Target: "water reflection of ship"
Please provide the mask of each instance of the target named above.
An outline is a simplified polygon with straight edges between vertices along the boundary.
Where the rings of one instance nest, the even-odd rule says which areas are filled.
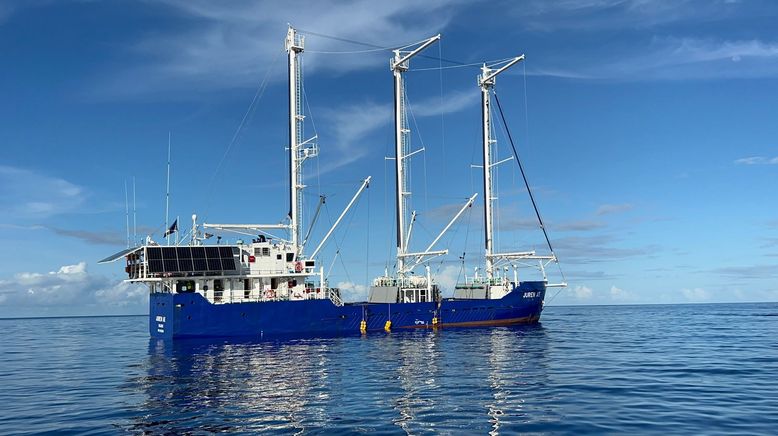
[[[541,324],[519,329],[495,329],[490,332],[488,342],[488,384],[492,399],[485,405],[491,426],[490,435],[497,435],[501,432],[510,434],[517,433],[521,429],[513,428],[507,431],[502,428],[507,424],[531,423],[547,419],[553,410],[538,410],[537,398],[539,390],[534,387],[541,386],[548,384],[549,364],[547,332]],[[548,402],[549,408],[554,402]],[[528,403],[530,396],[533,401]]]
[[[551,362],[548,333],[541,325],[472,330],[466,329],[396,332],[384,336],[299,339],[282,341],[228,342],[197,340],[168,341],[151,339],[142,376],[129,380],[125,387],[129,398],[141,397],[127,430],[132,432],[178,434],[195,430],[209,432],[234,431],[250,433],[261,431],[297,432],[314,429],[336,432],[372,431],[400,431],[412,434],[471,430],[478,433],[514,433],[528,425],[552,421],[557,415],[553,398],[541,393],[549,382]]]
[[[386,388],[386,394],[391,396],[391,406],[395,409],[394,424],[409,434],[433,432],[455,428],[493,434],[514,433],[520,430],[517,425],[552,420],[556,414],[552,398],[539,398],[537,387],[547,385],[550,365],[547,330],[541,325],[492,329],[488,333],[488,338],[474,342],[466,331],[442,331],[426,333],[410,340],[404,335],[383,339],[374,352],[375,356],[396,356],[394,373],[398,383]],[[487,420],[482,419],[485,410]]]
[[[305,422],[324,422],[326,414],[324,406],[330,399],[328,353],[329,342],[320,340],[314,341],[224,343],[201,341],[189,341],[175,342],[152,339],[149,343],[149,352],[146,375],[132,384],[147,396],[129,430],[159,434],[180,434],[196,429],[200,431],[287,431],[297,432],[305,430]]]

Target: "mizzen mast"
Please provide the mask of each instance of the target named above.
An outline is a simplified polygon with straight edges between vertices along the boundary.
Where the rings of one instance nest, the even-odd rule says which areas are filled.
[[[406,229],[406,224],[409,220],[407,206],[411,194],[409,184],[409,170],[405,160],[420,151],[410,152],[410,131],[407,120],[404,81],[403,73],[409,69],[409,60],[440,39],[441,35],[439,34],[422,42],[414,49],[409,51],[406,47],[394,50],[394,57],[390,60],[390,65],[394,78],[394,104],[395,138],[396,187],[397,259],[397,273],[400,278],[405,275],[405,259],[407,255],[409,240],[405,234],[410,232],[410,228]]]

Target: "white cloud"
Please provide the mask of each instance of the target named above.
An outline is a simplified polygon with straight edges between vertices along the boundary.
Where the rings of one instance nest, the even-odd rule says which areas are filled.
[[[532,30],[548,32],[563,30],[595,31],[625,28],[634,29],[644,29],[675,22],[692,21],[710,21],[727,18],[741,12],[737,5],[724,1],[707,1],[701,2],[693,0],[660,1],[644,0],[559,0],[555,1],[535,0],[522,1],[522,7],[513,9],[512,13],[523,18],[522,24]]]
[[[442,99],[439,97],[431,97],[416,103],[410,101],[410,106],[415,117],[425,117],[436,116],[458,112],[469,107],[475,108],[480,106],[476,105],[479,95],[478,90],[474,87],[471,89],[462,89],[447,93]]]
[[[3,211],[3,219],[16,220],[41,219],[64,213],[75,211],[81,207],[85,201],[85,190],[81,187],[61,178],[50,176],[33,171],[9,166],[0,165],[0,207]]]
[[[335,286],[341,290],[341,298],[345,301],[367,301],[367,296],[368,290],[365,285],[358,284],[348,281],[341,281]]]
[[[580,300],[588,300],[592,298],[593,294],[593,292],[591,288],[581,285],[579,285],[574,288],[574,293],[576,298]]]
[[[552,76],[564,78],[581,79],[634,81],[639,80],[672,80],[774,77],[778,72],[778,42],[757,39],[739,40],[724,40],[708,38],[679,37],[655,37],[645,46],[633,44],[620,50],[613,48],[607,53],[591,55],[583,59],[572,56],[562,56],[555,60],[546,60],[544,65],[532,68],[528,65],[528,74]]]
[[[434,275],[434,280],[439,286],[442,292],[448,291],[453,297],[453,291],[456,285],[459,281],[465,279],[462,275],[462,269],[460,265],[447,265]]]
[[[404,44],[431,36],[444,27],[452,17],[451,0],[434,0],[421,2],[406,0],[387,2],[331,1],[306,2],[301,0],[278,2],[235,1],[224,3],[204,0],[164,0],[168,10],[182,21],[182,25],[149,34],[135,45],[134,51],[140,58],[140,63],[110,84],[110,91],[120,95],[143,94],[160,90],[197,85],[197,90],[252,86],[273,58],[282,51],[288,21],[299,29],[310,31],[305,43],[307,54],[305,58],[306,71],[328,70],[340,73],[352,70],[383,65],[391,54],[387,51],[333,57],[315,52],[359,50],[367,47],[350,44],[344,40],[381,44]],[[315,34],[336,35],[340,40],[319,36]],[[276,77],[281,79],[284,68],[280,68]]]
[[[610,289],[610,298],[615,302],[627,302],[636,300],[636,296],[633,292],[626,290],[620,288],[614,285],[612,285]]]
[[[695,288],[691,289],[687,288],[681,289],[681,291],[686,300],[692,302],[700,302],[709,301],[711,296],[709,292],[702,288]]]
[[[371,149],[383,149],[380,145],[382,138],[386,144],[393,144],[393,132],[390,127],[393,121],[393,110],[391,104],[379,104],[371,102],[363,102],[356,104],[345,105],[339,108],[323,111],[322,116],[333,131],[334,141],[323,140],[319,143],[323,147],[327,147],[328,143],[333,143],[336,153],[327,158],[320,166],[319,174],[327,173],[352,163],[366,156]],[[453,92],[441,102],[440,98],[430,98],[419,103],[413,104],[414,115],[418,118],[428,117],[456,112],[462,110],[472,103],[477,94],[461,90]],[[376,131],[385,127],[385,135],[375,135]],[[328,153],[334,151],[330,149]]]
[[[735,164],[744,165],[778,165],[778,157],[771,158],[759,156],[755,156],[751,157],[747,157],[738,159],[734,161]]]
[[[0,280],[0,316],[91,315],[98,315],[110,313],[125,313],[138,314],[147,312],[147,289],[142,285],[126,283],[106,277],[89,273],[85,261],[77,264],[63,266],[56,271],[46,273],[24,272],[16,274],[12,279]]]

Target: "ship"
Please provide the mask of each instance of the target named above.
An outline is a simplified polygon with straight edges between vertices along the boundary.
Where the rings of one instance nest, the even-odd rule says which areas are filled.
[[[539,255],[533,251],[498,253],[493,248],[493,168],[500,163],[494,159],[490,107],[496,76],[524,58],[513,58],[497,67],[484,64],[478,82],[482,97],[485,253],[483,274],[476,273],[456,285],[451,296],[444,296],[429,267],[429,260],[447,254],[449,250],[436,250],[435,245],[466,209],[472,207],[477,194],[473,194],[424,252],[411,252],[409,246],[416,213],[408,210],[410,193],[408,159],[418,151],[411,151],[406,111],[404,75],[412,58],[440,39],[438,35],[412,45],[393,50],[390,65],[394,81],[396,263],[391,275],[388,271],[374,279],[366,302],[345,302],[339,288],[330,286],[318,258],[322,248],[370,182],[370,177],[365,178],[348,204],[316,247],[307,255],[310,231],[304,234],[302,226],[304,162],[320,153],[315,138],[303,140],[302,73],[300,58],[304,51],[304,36],[290,25],[285,40],[288,65],[289,153],[289,213],[282,222],[271,224],[230,224],[198,223],[196,214],[192,216],[192,227],[189,242],[157,243],[147,236],[143,244],[130,247],[100,261],[106,264],[124,259],[127,282],[145,284],[149,290],[149,335],[154,338],[170,339],[238,336],[264,338],[287,336],[328,336],[411,329],[433,329],[455,327],[500,326],[537,323],[541,316],[547,289],[565,283],[549,284],[544,266],[558,261],[555,254]],[[249,241],[238,240],[233,244],[205,244],[211,235],[206,232],[233,231],[252,235]],[[517,262],[536,262],[543,275],[541,280],[518,280]],[[284,231],[287,237],[274,236],[271,231]],[[177,220],[166,234],[176,230]]]

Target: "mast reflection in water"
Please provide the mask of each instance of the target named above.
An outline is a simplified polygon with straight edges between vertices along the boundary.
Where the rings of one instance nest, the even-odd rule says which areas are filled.
[[[523,422],[539,418],[525,398],[534,384],[542,383],[547,367],[545,331],[541,325],[507,328],[404,332],[356,337],[305,339],[271,342],[227,342],[150,340],[145,375],[128,381],[125,388],[145,395],[128,430],[154,433],[183,432],[190,430],[252,432],[262,430],[293,432],[316,430],[337,431],[402,431],[415,434],[442,430],[465,429],[498,432],[505,421]]]

